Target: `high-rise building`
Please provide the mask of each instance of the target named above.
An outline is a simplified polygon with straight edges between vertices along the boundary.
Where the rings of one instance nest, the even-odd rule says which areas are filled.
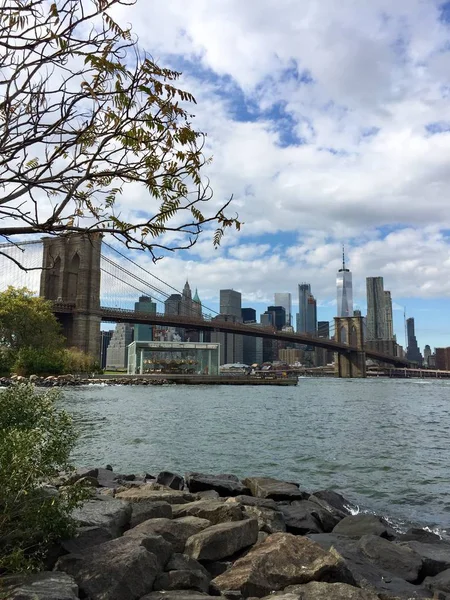
[[[420,365],[422,365],[422,361],[423,359],[418,346],[417,341],[415,334],[415,327],[414,318],[407,318],[406,324],[407,332],[407,343],[408,343],[406,356],[408,360],[418,363]]]
[[[317,334],[317,312],[316,301],[311,292],[311,284],[303,283],[298,285],[299,293],[299,312],[297,315],[297,333],[309,333],[313,335]]]
[[[183,289],[181,302],[180,313],[181,315],[190,316],[194,316],[193,311],[193,305],[191,289],[189,284],[187,279]]]
[[[242,336],[243,342],[243,363],[249,365],[256,364],[260,365],[263,361],[263,338],[245,335],[246,336]],[[255,321],[247,320],[247,324],[257,327],[260,325],[256,322],[256,310],[255,312]],[[242,309],[242,311],[248,310],[252,311],[255,309]]]
[[[285,314],[286,320],[285,324],[288,326],[292,325],[292,298],[291,293],[274,293],[274,306],[282,306],[285,310]]]
[[[336,280],[337,294],[337,317],[351,317],[353,314],[353,302],[352,279],[352,274],[350,270],[346,268],[344,247],[343,246],[342,259],[342,268],[338,271]]]
[[[131,325],[127,323],[118,323],[114,331],[107,349],[106,358],[106,369],[123,369],[127,368],[128,362],[128,347],[133,340],[133,330]]]
[[[386,321],[385,298],[383,283],[383,277],[366,277],[367,303],[367,341],[376,340],[383,340],[387,339],[386,334]]]
[[[134,341],[153,341],[153,326],[144,324],[134,324]],[[138,302],[136,302],[134,308],[136,312],[145,313],[156,314],[157,310],[157,306],[155,302],[153,302],[151,298],[146,296],[140,296]]]
[[[171,294],[164,303],[165,309],[165,315],[181,315],[181,306],[182,298],[181,294]]]
[[[325,338],[329,338],[330,336],[330,325],[328,321],[319,321],[318,324],[318,337]]]
[[[241,318],[241,293],[237,291],[230,289],[220,290],[220,314],[231,315],[236,317]]]
[[[100,365],[101,369],[105,369],[106,365],[106,361],[107,349],[114,332],[114,330],[108,330],[106,331],[101,331],[101,342]]]
[[[243,336],[234,334],[218,332],[211,332],[211,342],[220,343],[220,364],[243,363]],[[241,293],[231,289],[220,290],[220,313],[215,319],[226,320],[234,322],[242,322]]]
[[[270,312],[266,311],[260,315],[260,324],[265,327],[272,326],[274,326],[274,317],[273,313],[268,313]]]
[[[242,307],[241,312],[242,319],[244,323],[255,323],[256,321],[256,310],[252,308],[243,308]]]
[[[432,354],[431,348],[429,345],[425,345],[424,351],[423,353],[424,361],[424,365],[428,367],[430,367],[430,358]]]
[[[269,306],[266,312],[273,313],[273,319],[272,321],[277,330],[281,330],[286,323],[286,314],[285,310],[283,306]]]
[[[202,305],[201,301],[199,297],[197,288],[196,288],[194,297],[192,301],[192,310],[193,316],[202,318]]]
[[[384,291],[385,309],[385,334],[387,340],[391,340],[395,339],[393,328],[393,319],[392,300],[390,291]]]

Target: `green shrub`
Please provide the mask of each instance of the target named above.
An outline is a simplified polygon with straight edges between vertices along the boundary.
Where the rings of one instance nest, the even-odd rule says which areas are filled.
[[[57,495],[48,492],[43,485],[62,470],[70,471],[69,456],[76,441],[76,434],[72,420],[69,414],[57,408],[58,393],[52,390],[39,394],[31,384],[17,384],[0,392],[0,572],[20,571],[40,568],[48,550],[55,541],[73,534],[74,524],[70,516],[72,511],[87,495],[87,491],[78,485],[61,487]]]
[[[62,350],[41,349],[29,347],[19,348],[16,354],[14,363],[12,369],[15,373],[24,376],[28,376],[32,374],[41,375],[58,375],[63,373],[65,360],[64,354]]]

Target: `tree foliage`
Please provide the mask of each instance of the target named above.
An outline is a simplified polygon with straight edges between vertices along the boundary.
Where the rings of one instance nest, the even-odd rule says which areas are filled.
[[[19,384],[0,392],[0,572],[38,568],[51,544],[58,539],[70,536],[74,531],[74,525],[70,515],[72,511],[87,495],[86,490],[75,485],[62,487],[57,494],[50,492],[43,484],[61,471],[70,472],[69,455],[76,441],[76,434],[70,415],[57,408],[57,393],[50,391],[39,393],[29,384]]]
[[[0,216],[0,237],[38,233],[63,235],[69,232],[98,231],[111,234],[129,247],[149,250],[155,260],[163,249],[175,250],[192,247],[207,223],[217,226],[213,242],[219,244],[225,228],[240,225],[236,218],[227,218],[224,213],[229,201],[206,214],[204,203],[212,199],[212,191],[202,169],[208,161],[203,154],[205,135],[193,128],[187,107],[196,101],[191,94],[174,86],[179,73],[159,66],[143,52],[129,29],[123,29],[111,16],[115,5],[130,5],[134,0],[0,0]],[[133,206],[128,197],[146,193],[146,204],[138,214],[129,209],[124,216],[117,211],[121,196],[126,197],[125,205]]]

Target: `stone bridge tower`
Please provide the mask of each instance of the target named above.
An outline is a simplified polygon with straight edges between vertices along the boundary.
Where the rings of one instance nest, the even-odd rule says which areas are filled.
[[[101,234],[72,234],[62,237],[43,238],[43,267],[40,284],[40,296],[47,299],[71,304],[74,308],[71,313],[58,315],[66,338],[68,347],[76,347],[92,356],[97,360],[100,352],[100,282]]]
[[[363,318],[359,316],[352,317],[335,317],[335,337],[336,341],[352,346],[358,350],[350,350],[345,353],[336,353],[335,358],[335,375],[342,378],[366,378],[366,356],[364,348],[364,335]]]

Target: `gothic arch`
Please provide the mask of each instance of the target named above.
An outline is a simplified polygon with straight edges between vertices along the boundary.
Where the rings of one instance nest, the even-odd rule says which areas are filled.
[[[61,266],[61,260],[59,255],[53,263],[47,279],[47,290],[46,297],[51,300],[57,300],[59,295],[59,286]]]
[[[78,253],[79,252],[75,252],[70,262],[67,279],[67,288],[66,299],[69,301],[75,301],[77,296],[78,286],[78,281],[80,265],[80,257]]]
[[[347,327],[343,324],[340,328],[340,342],[346,344],[348,343]]]
[[[356,346],[358,345],[358,341],[357,330],[354,324],[352,324],[350,332],[350,345],[352,346]]]

